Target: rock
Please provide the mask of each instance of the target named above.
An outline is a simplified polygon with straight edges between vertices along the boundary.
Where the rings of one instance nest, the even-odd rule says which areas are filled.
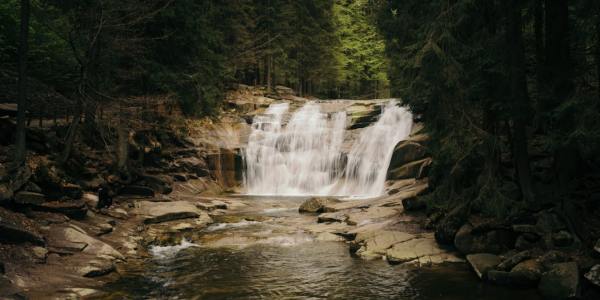
[[[426,158],[421,160],[420,160],[409,163],[393,169],[389,168],[387,175],[387,180],[395,180],[413,178],[420,179],[426,177],[428,174],[429,168],[432,162],[431,158]]]
[[[496,255],[487,253],[479,253],[477,254],[470,254],[466,256],[467,260],[479,278],[486,279],[487,273],[491,270],[495,268],[501,261],[500,257]]]
[[[170,177],[163,175],[144,175],[141,181],[143,185],[151,188],[159,193],[164,194],[168,194],[172,192],[172,180]]]
[[[14,197],[14,201],[16,204],[27,205],[31,204],[36,205],[42,204],[46,199],[45,200],[45,195],[38,193],[32,192],[23,191],[16,193]]]
[[[45,245],[44,237],[40,233],[38,226],[31,220],[21,214],[12,212],[0,207],[0,242],[11,243],[19,243],[30,242],[37,245]]]
[[[543,274],[537,288],[544,298],[551,299],[565,299],[577,297],[579,289],[579,276],[578,267],[575,262],[568,262],[564,263],[560,263],[553,265],[549,271]]]
[[[38,185],[31,181],[28,181],[22,188],[23,191],[38,193],[42,193],[42,190]]]
[[[420,160],[425,158],[427,154],[426,148],[420,144],[409,140],[399,142],[395,147],[390,163],[389,168],[394,169],[407,164],[414,161]]]
[[[600,264],[594,266],[583,276],[593,284],[598,287],[600,287]]]
[[[511,270],[513,268],[522,261],[530,259],[538,256],[538,253],[536,251],[528,250],[526,251],[522,251],[510,256],[501,262],[497,267],[498,270],[507,271]]]
[[[517,237],[516,241],[515,242],[515,249],[520,250],[520,251],[534,249],[534,248],[538,247],[539,243],[537,242],[532,242],[530,238],[527,237],[528,233],[526,233]]]
[[[508,231],[504,230],[494,230],[484,233],[476,235],[472,232],[473,227],[469,224],[464,224],[455,235],[454,245],[461,253],[466,254],[486,252],[487,253],[499,253],[510,248],[514,243]]]
[[[84,193],[82,197],[83,200],[89,208],[96,208],[98,204],[99,200],[98,196],[96,194],[88,193]]]
[[[102,224],[97,224],[96,228],[97,227],[98,228],[97,233],[96,235],[100,236],[101,235],[107,234],[113,231],[113,226],[107,223],[100,223]]]
[[[409,241],[394,244],[393,246],[386,251],[386,258],[389,263],[394,264],[404,263],[408,262],[415,261],[421,264],[429,262],[434,263],[442,262],[445,260],[452,260],[455,258],[451,256],[445,256],[448,252],[438,247],[433,237],[421,237],[408,240]]]
[[[83,252],[99,258],[111,260],[123,260],[125,259],[123,255],[111,246],[87,234],[83,229],[71,224],[67,226],[60,225],[54,226],[51,228],[48,240],[48,246],[52,252],[68,254],[78,252]]]
[[[330,213],[323,213],[318,216],[317,222],[319,223],[340,222],[345,222],[348,217],[343,213],[341,212],[334,212]]]
[[[5,267],[4,262],[0,261],[0,275],[1,275],[5,274],[6,270]]]
[[[324,212],[324,207],[329,204],[335,203],[339,203],[340,201],[336,199],[323,197],[314,197],[304,202],[303,202],[299,208],[299,212],[302,213],[319,213]]]
[[[227,209],[228,207],[226,203],[218,200],[211,200],[207,202],[198,202],[194,205],[200,209],[208,211],[212,211],[218,209]]]
[[[79,199],[83,196],[83,192],[82,188],[78,185],[70,183],[66,183],[61,185],[61,190],[63,194],[72,199]]]
[[[150,188],[145,186],[133,185],[129,185],[124,187],[120,190],[120,194],[127,195],[137,196],[148,197],[152,197],[155,195],[153,190]]]
[[[511,280],[513,284],[521,286],[535,286],[539,281],[541,277],[542,273],[542,266],[537,260],[533,259],[528,259],[517,264],[510,272],[511,276]]]
[[[173,177],[174,180],[177,181],[182,182],[186,182],[188,179],[186,175],[184,174],[174,174]]]
[[[79,274],[84,277],[97,277],[105,275],[114,271],[116,268],[113,262],[106,260],[100,259],[90,261],[90,263],[80,268],[78,271]]]
[[[129,214],[124,209],[115,207],[115,208],[106,209],[106,208],[101,209],[101,212],[106,215],[111,216],[111,217],[124,220],[128,218],[129,216]]]
[[[564,230],[562,230],[552,235],[552,240],[554,245],[558,247],[565,247],[569,246],[573,243],[574,239],[570,233]]]
[[[594,247],[594,250],[598,253],[600,253],[600,239],[598,239]]]
[[[194,204],[186,201],[164,202],[158,202],[142,201],[138,210],[137,209],[137,214],[144,216],[144,223],[149,224],[188,218],[195,218],[200,216],[200,212]]]
[[[33,209],[41,211],[57,213],[63,214],[73,219],[82,219],[86,217],[87,211],[87,207],[85,201],[80,199],[78,200],[69,199],[71,200],[57,201],[51,201],[43,203],[40,205],[33,206]]]
[[[48,252],[48,251],[46,248],[37,246],[35,246],[31,249],[32,251],[33,257],[39,261],[44,262],[45,262]]]
[[[348,218],[345,222],[349,225],[353,225],[360,226],[377,221],[378,220],[392,217],[397,215],[400,213],[397,209],[390,207],[381,207],[373,206],[375,207],[370,207],[365,210],[347,213]]]
[[[0,183],[0,203],[7,202],[13,197],[13,193],[12,189],[9,188],[8,184],[4,183]]]
[[[365,257],[380,257],[386,254],[386,250],[393,246],[395,244],[403,242],[416,238],[416,236],[405,232],[384,230],[384,231],[373,233],[370,237],[364,238],[358,235],[356,242],[362,245],[357,251],[356,254]]]
[[[485,278],[490,282],[500,285],[510,285],[513,283],[512,280],[511,273],[509,272],[491,269],[487,271]]]
[[[338,235],[332,233],[326,232],[322,232],[317,235],[316,240],[320,241],[335,242],[340,242],[345,240],[344,238]]]
[[[412,197],[402,199],[402,204],[405,210],[409,211],[413,211],[425,209],[426,207],[426,203],[420,197],[416,196]]]
[[[520,224],[516,225],[512,225],[512,230],[519,233],[529,233],[539,235],[540,233],[536,226],[535,225],[523,224]]]
[[[438,223],[435,229],[435,238],[438,243],[448,245],[453,244],[455,239],[456,234],[467,218],[468,214],[468,211],[466,203],[456,207],[445,217]]]

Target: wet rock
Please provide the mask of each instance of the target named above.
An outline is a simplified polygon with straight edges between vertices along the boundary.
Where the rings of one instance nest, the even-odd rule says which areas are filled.
[[[36,205],[42,204],[46,199],[45,200],[45,195],[39,193],[33,192],[22,191],[15,194],[14,198],[14,202],[17,204],[23,205],[27,205],[31,204]]]
[[[148,197],[152,197],[155,195],[153,190],[150,188],[145,186],[135,185],[129,185],[124,187],[120,190],[120,194],[127,195],[137,196]]]
[[[78,272],[81,276],[86,277],[97,277],[105,275],[113,272],[116,268],[113,262],[106,260],[99,259],[97,260],[93,260],[83,267],[79,268]]]
[[[406,141],[401,141],[395,146],[393,154],[391,159],[389,168],[392,169],[405,165],[411,162],[423,159],[427,156],[427,151],[425,147],[418,143],[408,140]]]
[[[314,197],[304,202],[303,202],[299,208],[299,212],[302,213],[319,213],[324,212],[324,208],[326,205],[338,203],[341,201],[333,198],[319,197]]]
[[[31,220],[20,214],[9,211],[3,208],[0,208],[0,242],[13,243],[19,243],[30,242],[34,244],[41,245],[45,243],[43,236],[40,233],[38,226]]]
[[[533,259],[529,259],[519,263],[510,271],[511,279],[512,283],[516,285],[523,286],[535,286],[539,281],[541,277],[543,269],[541,264],[537,260]]]
[[[467,260],[479,278],[485,279],[487,275],[488,271],[493,269],[501,262],[501,258],[497,255],[486,253],[479,253],[477,254],[470,254],[466,256]]]
[[[600,287],[600,264],[594,266],[586,273],[585,273],[584,277],[593,284],[598,287]]]
[[[323,213],[318,216],[317,222],[319,223],[340,222],[345,222],[348,217],[343,213],[341,212],[334,212],[330,213]]]
[[[566,299],[575,297],[578,295],[579,287],[579,276],[578,267],[575,262],[568,262],[564,263],[560,263],[553,265],[549,271],[543,274],[539,283],[538,288],[539,292],[547,299]]]
[[[200,212],[194,204],[185,201],[165,202],[158,202],[142,201],[138,210],[137,209],[137,214],[144,216],[144,223],[149,224],[188,218],[195,218],[200,216]]]
[[[438,243],[448,245],[453,244],[455,239],[456,234],[467,218],[468,210],[466,204],[458,206],[448,213],[437,225],[435,229],[435,238]]]
[[[565,247],[569,246],[573,243],[574,239],[570,233],[564,230],[562,230],[552,235],[552,240],[554,245],[558,247]]]
[[[413,178],[419,179],[423,178],[427,176],[432,161],[431,158],[426,158],[421,160],[412,162],[393,169],[391,167],[388,171],[386,179],[390,180],[395,180]]]

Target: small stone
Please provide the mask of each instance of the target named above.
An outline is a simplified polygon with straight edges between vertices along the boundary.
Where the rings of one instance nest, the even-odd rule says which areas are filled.
[[[568,262],[564,263],[554,264],[550,270],[542,275],[538,288],[543,297],[550,299],[564,299],[576,297],[579,289],[579,276],[578,267],[575,262]]]
[[[39,205],[45,202],[45,195],[44,195],[40,193],[32,192],[23,191],[16,193],[14,197],[14,202],[18,204],[25,205]]]
[[[487,253],[481,253],[477,254],[471,254],[466,256],[467,260],[480,279],[485,279],[488,271],[494,269],[501,261],[500,257],[496,255]]]

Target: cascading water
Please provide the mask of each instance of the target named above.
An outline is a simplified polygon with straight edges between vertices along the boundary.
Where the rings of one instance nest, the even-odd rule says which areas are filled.
[[[391,100],[384,108],[377,122],[362,131],[348,153],[343,153],[342,147],[346,133],[346,112],[342,111],[328,114],[322,111],[320,104],[313,102],[308,103],[290,115],[288,103],[273,104],[266,110],[265,114],[255,117],[252,127],[252,131],[244,155],[246,170],[244,181],[249,195],[326,195],[364,197],[380,196],[383,192],[386,174],[395,144],[409,136],[412,125],[412,116],[405,108],[398,106],[396,101]],[[285,119],[289,115],[289,120],[284,127]]]

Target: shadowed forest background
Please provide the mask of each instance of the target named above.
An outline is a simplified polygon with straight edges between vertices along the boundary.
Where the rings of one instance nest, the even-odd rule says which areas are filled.
[[[127,147],[130,131],[151,126],[177,127],[183,118],[216,118],[229,107],[223,102],[227,91],[246,85],[260,87],[266,95],[277,97],[277,88],[290,87],[298,96],[328,99],[398,98],[412,111],[430,138],[426,145],[434,161],[429,172],[432,193],[421,197],[439,243],[452,243],[458,229],[470,214],[480,214],[504,220],[522,219],[550,206],[568,223],[569,231],[590,249],[600,236],[600,1],[590,0],[413,0],[395,1],[373,0],[279,0],[149,1],[87,0],[83,1],[7,0],[0,2],[0,103],[20,103],[22,127],[7,119],[0,120],[3,170],[0,181],[9,181],[27,158],[27,153],[47,153],[68,177],[75,178],[83,173],[76,154],[93,149],[110,152],[110,172],[129,178],[141,167]],[[40,130],[55,137],[53,145],[40,145]],[[135,115],[124,109],[133,103],[143,103],[144,110]],[[154,115],[156,109],[183,112],[183,116]],[[13,106],[4,106],[3,114],[15,117],[17,113]]]

